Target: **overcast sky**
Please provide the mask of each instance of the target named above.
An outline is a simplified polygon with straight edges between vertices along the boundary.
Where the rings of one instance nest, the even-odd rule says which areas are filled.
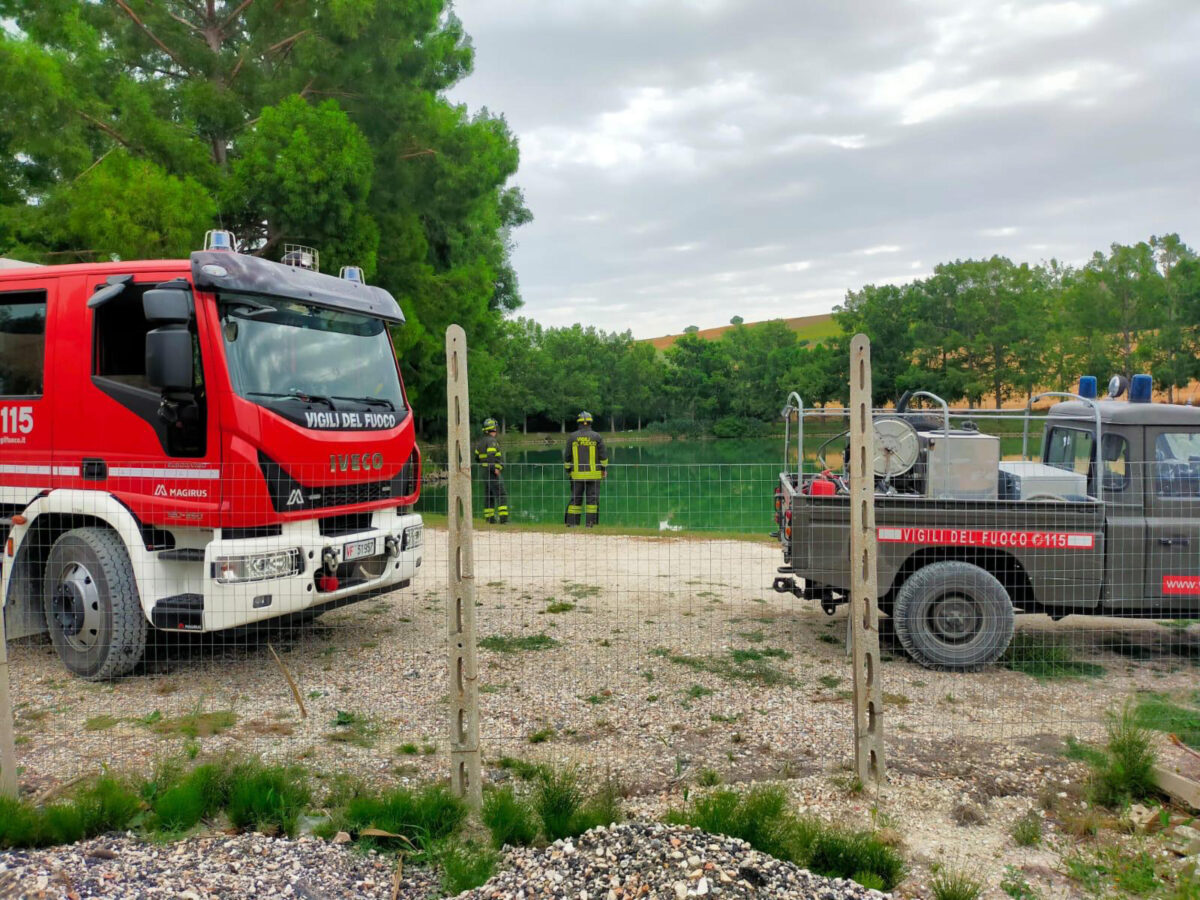
[[[938,261],[999,254],[1034,262],[1052,257],[1080,263],[1095,249],[1171,231],[1200,246],[1200,0],[615,0],[455,0],[455,9],[476,47],[476,72],[452,92],[453,99],[504,114],[520,140],[521,162],[517,178],[536,220],[518,231],[514,259],[528,315],[549,326],[582,322],[648,336],[725,324],[735,314],[749,321],[830,311],[851,288],[927,275]]]

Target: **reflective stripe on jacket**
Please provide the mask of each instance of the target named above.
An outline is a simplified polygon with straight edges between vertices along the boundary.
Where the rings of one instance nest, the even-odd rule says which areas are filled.
[[[564,467],[573,480],[597,480],[601,478],[608,462],[608,454],[602,437],[591,428],[581,427],[570,435],[564,452]]]
[[[489,471],[503,468],[503,455],[497,439],[490,435],[485,435],[474,445],[474,451],[477,461]]]

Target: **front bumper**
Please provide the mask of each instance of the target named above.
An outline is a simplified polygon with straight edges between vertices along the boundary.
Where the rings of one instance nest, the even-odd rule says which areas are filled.
[[[205,547],[203,595],[184,595],[156,605],[151,618],[156,627],[173,630],[204,631],[222,630],[319,607],[336,607],[357,598],[408,585],[422,563],[424,546],[422,520],[417,514],[401,514],[395,509],[373,511],[368,529],[350,532],[335,529],[323,534],[320,519],[285,523],[279,535],[231,539],[216,538]],[[290,551],[297,557],[296,572],[278,577],[242,578],[231,575],[227,559],[247,558]],[[347,547],[374,541],[374,552],[357,559],[345,559]]]

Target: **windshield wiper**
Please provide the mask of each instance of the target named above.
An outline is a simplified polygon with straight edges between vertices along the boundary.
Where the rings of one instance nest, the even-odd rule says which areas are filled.
[[[336,409],[336,406],[330,397],[319,395],[305,393],[297,390],[288,392],[247,392],[247,396],[262,397],[276,399],[291,399],[309,403],[324,403],[331,409]]]
[[[360,403],[365,405],[386,407],[388,409],[394,411],[396,407],[393,402],[385,398],[367,397],[358,397],[334,395],[334,399]]]

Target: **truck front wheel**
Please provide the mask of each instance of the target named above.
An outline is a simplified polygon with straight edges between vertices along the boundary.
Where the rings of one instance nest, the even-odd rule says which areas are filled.
[[[896,594],[893,619],[897,636],[902,646],[915,661],[928,668],[974,671],[1000,659],[1012,639],[1015,617],[1013,606],[1003,585],[989,572],[968,563],[948,561],[928,565],[910,576]]]
[[[141,660],[145,649],[147,622],[142,610],[134,574],[124,544],[115,532],[102,528],[79,528],[64,533],[52,546],[47,563],[44,582],[44,608],[52,643],[66,667],[75,674],[91,680],[102,680],[126,674]]]

